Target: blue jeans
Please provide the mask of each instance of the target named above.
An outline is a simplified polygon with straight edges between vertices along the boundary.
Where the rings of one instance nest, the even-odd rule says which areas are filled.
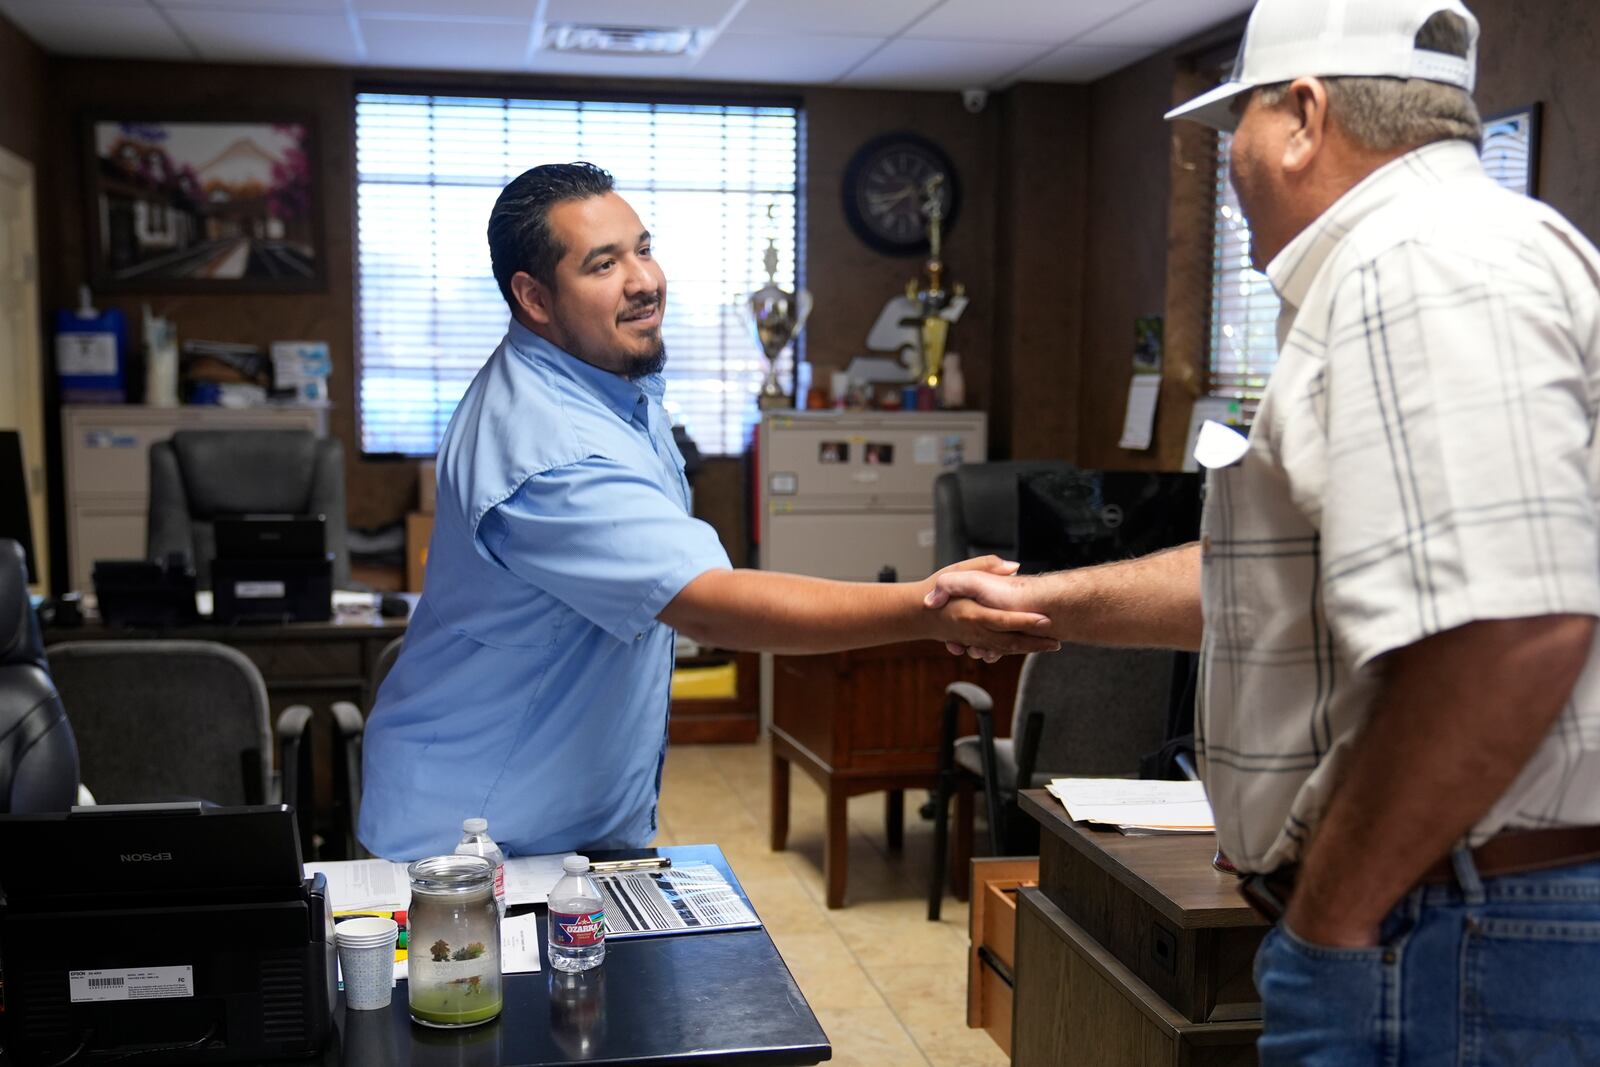
[[[1255,982],[1264,1004],[1264,1032],[1257,1049],[1264,1067],[1383,1065],[1396,1067],[1535,1067],[1600,1064],[1600,862],[1480,880],[1466,852],[1455,853],[1456,883],[1412,890],[1383,922],[1380,946],[1350,950],[1307,944],[1280,922],[1264,939],[1255,961]]]

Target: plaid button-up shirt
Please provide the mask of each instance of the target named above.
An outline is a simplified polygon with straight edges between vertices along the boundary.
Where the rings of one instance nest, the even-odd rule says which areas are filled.
[[[1600,448],[1594,431],[1600,387],[1600,252],[1549,206],[1503,190],[1486,177],[1472,145],[1448,140],[1411,152],[1367,177],[1293,240],[1267,268],[1283,303],[1278,327],[1279,355],[1241,463],[1210,473],[1202,542],[1205,631],[1198,745],[1224,851],[1243,869],[1263,871],[1294,861],[1325,808],[1342,761],[1369,714],[1378,684],[1377,657],[1468,622],[1570,613],[1600,615]],[[1474,844],[1503,828],[1600,823],[1600,654],[1593,654],[1563,714],[1516,781],[1469,836]]]

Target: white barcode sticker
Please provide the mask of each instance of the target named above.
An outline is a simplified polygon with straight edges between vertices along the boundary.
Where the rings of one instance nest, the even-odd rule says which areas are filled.
[[[111,970],[79,970],[69,972],[70,999],[73,1003],[159,999],[193,996],[193,970],[191,966],[171,966],[167,967]]]
[[[264,581],[244,581],[236,582],[234,586],[235,596],[240,599],[283,599],[286,595],[286,583],[282,581],[262,580]]]

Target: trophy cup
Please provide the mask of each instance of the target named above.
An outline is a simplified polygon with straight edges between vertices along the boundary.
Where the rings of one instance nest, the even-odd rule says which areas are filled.
[[[786,393],[778,379],[777,366],[780,355],[802,328],[812,307],[812,297],[807,290],[798,287],[794,293],[783,290],[776,282],[778,255],[774,237],[769,236],[763,262],[768,276],[766,285],[749,295],[746,303],[754,336],[767,361],[767,372],[758,396],[758,405],[761,410],[783,409],[795,406],[793,398]],[[767,211],[768,219],[772,219],[774,208],[770,204]]]
[[[918,314],[902,323],[916,329],[918,364],[913,372],[921,385],[934,389],[938,387],[949,328],[959,317],[967,303],[963,285],[956,283],[953,294],[943,288],[941,249],[943,208],[940,192],[945,176],[936,173],[925,183],[923,212],[928,218],[929,255],[924,264],[926,275],[925,287],[919,290],[916,279],[908,280],[906,298],[917,306]]]

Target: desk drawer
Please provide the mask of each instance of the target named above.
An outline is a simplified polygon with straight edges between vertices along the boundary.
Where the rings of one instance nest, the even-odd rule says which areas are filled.
[[[969,956],[968,1027],[984,1029],[1002,1050],[1010,1055],[1013,1024],[1013,978],[1015,957],[1018,888],[1036,884],[1039,871],[1038,859],[994,857],[972,860],[971,876],[973,889],[969,925],[971,944]]]

